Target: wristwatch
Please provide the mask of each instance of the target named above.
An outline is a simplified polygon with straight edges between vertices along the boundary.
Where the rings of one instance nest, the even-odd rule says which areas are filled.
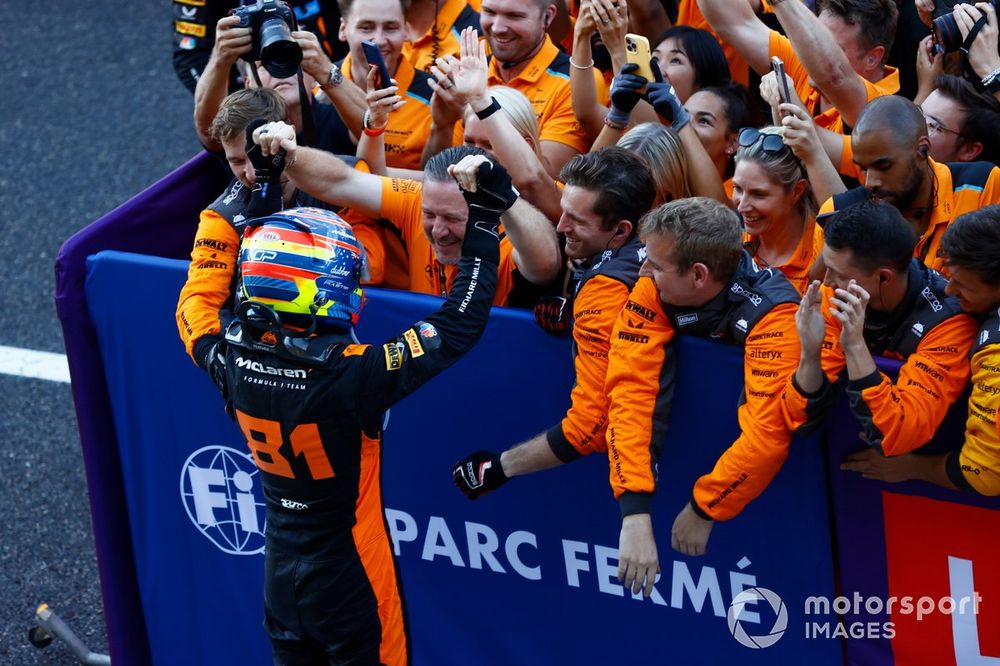
[[[982,79],[981,83],[986,92],[993,94],[1000,92],[1000,68],[993,71]]]
[[[334,61],[331,65],[327,82],[321,85],[321,88],[333,87],[334,88],[340,86],[343,80],[343,75],[338,65]]]

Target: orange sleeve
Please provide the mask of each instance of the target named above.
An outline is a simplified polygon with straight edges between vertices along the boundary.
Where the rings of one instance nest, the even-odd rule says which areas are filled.
[[[625,306],[619,314],[612,334],[605,390],[609,398],[609,422],[606,436],[610,471],[610,483],[623,515],[650,512],[652,494],[656,486],[654,466],[666,434],[667,420],[674,388],[675,362],[672,345],[676,333],[662,309],[657,288],[651,278],[641,277],[635,286]]]
[[[781,406],[781,393],[798,366],[799,346],[795,323],[796,304],[787,303],[776,306],[754,326],[746,340],[744,355],[744,400],[738,410],[738,419],[741,430],[739,437],[722,455],[711,472],[696,481],[693,492],[694,505],[708,517],[717,520],[727,520],[737,515],[768,486],[787,458],[791,432],[786,425]]]
[[[776,31],[771,30],[769,40],[769,57],[777,56],[783,60],[786,74],[792,78],[797,93],[800,99],[806,102],[813,89],[809,82],[809,75],[796,54],[789,39]]]
[[[222,327],[219,314],[231,295],[232,282],[238,258],[240,238],[230,223],[214,211],[206,209],[201,212],[186,282],[181,290],[175,314],[178,329],[187,353],[194,359],[193,347],[197,340],[207,334],[220,335]]]
[[[916,350],[906,360],[895,383],[877,371],[866,377],[849,381],[846,387],[852,410],[861,424],[863,434],[870,445],[879,446],[885,455],[892,456],[908,453],[928,442],[933,436],[950,407],[964,390],[970,374],[969,353],[978,330],[975,320],[966,315],[956,315],[935,326],[922,339]]]
[[[587,281],[574,300],[573,311],[574,321],[573,325],[575,384],[571,394],[571,405],[561,423],[548,432],[548,443],[556,455],[567,462],[578,456],[606,450],[605,436],[607,425],[608,399],[604,390],[611,336],[619,313],[628,299],[629,291],[624,283],[603,275],[598,275]]]
[[[980,207],[988,205],[1000,203],[1000,168],[994,167],[990,172],[986,183],[980,197]]]
[[[384,237],[385,231],[372,221],[359,221],[351,222],[352,229],[357,239],[362,245],[365,251],[367,271],[367,278],[361,281],[364,285],[379,286],[384,281],[386,262],[386,252],[384,244]]]
[[[422,217],[422,186],[420,182],[408,179],[382,177],[382,194],[379,215],[400,230],[406,243],[411,244],[414,233],[421,233],[420,224]]]
[[[517,268],[513,255],[514,248],[508,237],[504,236],[499,243],[500,254],[497,275],[497,286],[495,291],[493,304],[497,306],[506,306],[509,295],[514,285],[514,272]]]
[[[957,487],[987,496],[1000,496],[1000,426],[998,422],[998,409],[1000,405],[1000,345],[993,344],[982,348],[973,355],[971,363],[972,373],[972,390],[969,401],[964,444],[961,450],[949,458],[947,468],[949,476]]]
[[[591,144],[572,110],[571,89],[569,85],[564,85],[552,92],[552,97],[543,112],[542,116],[539,120],[539,137],[541,141],[554,141],[568,146],[582,153],[588,152]],[[607,102],[608,96],[603,79],[597,82],[598,101]]]

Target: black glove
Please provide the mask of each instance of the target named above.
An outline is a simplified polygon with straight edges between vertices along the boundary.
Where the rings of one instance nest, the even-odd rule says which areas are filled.
[[[207,373],[215,386],[226,396],[226,383],[225,340],[218,335],[206,334],[198,339],[193,346],[193,354],[198,366]]]
[[[644,77],[635,73],[640,66],[635,63],[630,63],[623,66],[620,72],[612,81],[610,93],[612,105],[609,115],[609,119],[619,124],[627,124],[629,116],[642,96],[643,89],[647,86],[648,82]]]
[[[519,195],[512,185],[510,177],[506,170],[498,163],[487,161],[479,166],[477,172],[477,188],[475,192],[461,191],[469,207],[469,216],[462,250],[463,254],[477,256],[499,263],[499,231],[500,215],[514,204]]]
[[[486,451],[478,451],[464,458],[454,465],[452,470],[454,483],[470,500],[474,499],[503,485],[508,479],[502,468],[499,454]]]
[[[283,204],[280,177],[285,165],[285,150],[280,150],[277,154],[264,156],[259,144],[254,143],[252,136],[254,131],[267,122],[259,119],[250,123],[246,129],[246,136],[247,140],[246,149],[247,156],[254,168],[255,181],[251,194],[251,198],[245,214],[249,218],[265,216],[279,211],[283,208]]]
[[[658,115],[670,124],[672,129],[678,132],[690,121],[690,115],[677,96],[672,85],[664,80],[658,66],[657,62],[653,59],[651,66],[656,80],[648,85],[646,89],[646,97]]]
[[[557,336],[565,336],[570,327],[571,313],[570,301],[566,298],[561,296],[543,296],[536,304],[533,311],[536,322],[545,332]]]

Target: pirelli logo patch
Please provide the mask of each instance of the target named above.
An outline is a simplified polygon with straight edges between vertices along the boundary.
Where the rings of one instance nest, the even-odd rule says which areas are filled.
[[[417,358],[421,356],[425,353],[418,334],[413,329],[409,329],[404,332],[403,336],[407,343],[410,353],[413,358]]]
[[[175,29],[177,33],[197,37],[205,37],[206,33],[206,26],[184,21],[175,21]]]
[[[400,347],[393,343],[388,343],[383,346],[387,371],[396,371],[401,368],[403,361],[403,356]]]

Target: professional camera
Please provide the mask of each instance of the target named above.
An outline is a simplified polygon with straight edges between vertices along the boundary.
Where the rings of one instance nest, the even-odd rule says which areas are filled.
[[[288,78],[296,73],[303,57],[301,47],[291,38],[291,30],[296,28],[295,17],[288,4],[280,0],[256,0],[255,4],[237,6],[232,13],[240,18],[239,27],[250,27],[252,36],[252,50],[242,58],[252,63],[259,59],[267,71],[276,78]]]
[[[967,0],[936,0],[933,22],[933,29],[938,47],[945,53],[957,52],[962,46],[964,41],[960,30],[952,13],[955,5]],[[970,33],[974,40],[980,29],[986,22],[986,16],[982,15],[975,23]],[[1000,0],[990,0],[995,9],[1000,10]]]

